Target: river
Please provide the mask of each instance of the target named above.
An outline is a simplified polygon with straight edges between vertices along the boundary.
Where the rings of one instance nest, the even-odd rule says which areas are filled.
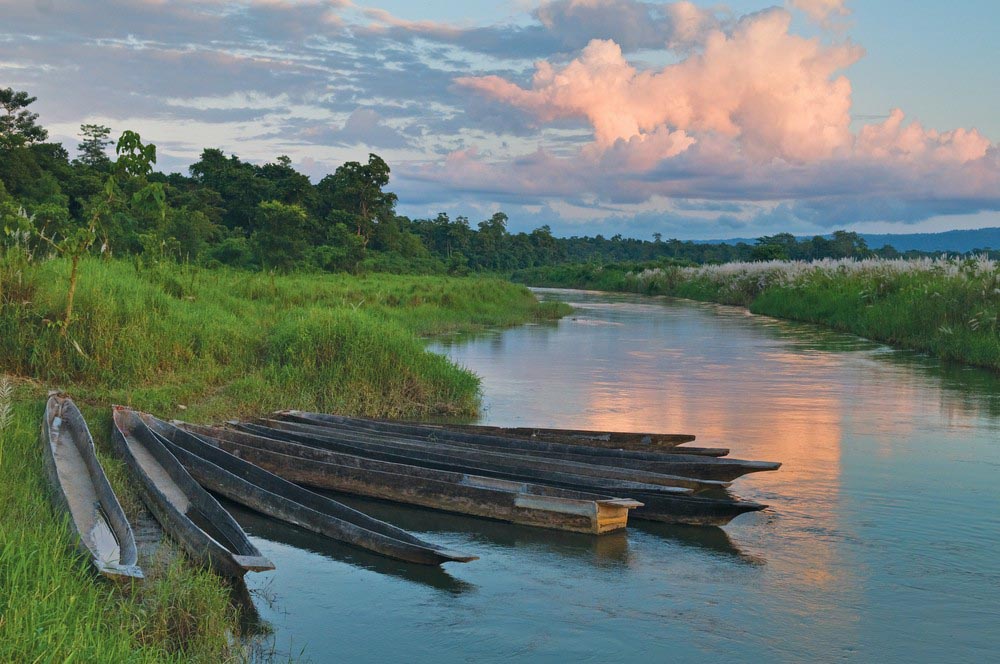
[[[344,500],[434,542],[482,557],[476,562],[431,569],[386,560],[238,510],[237,517],[279,569],[247,577],[275,631],[269,646],[279,655],[321,662],[500,662],[514,658],[538,662],[732,661],[984,661],[996,658],[1000,636],[1000,375],[951,365],[846,335],[749,314],[738,308],[643,296],[540,289],[540,296],[569,302],[577,309],[563,320],[437,343],[432,347],[483,377],[484,423],[696,433],[697,445],[731,447],[733,457],[782,461],[781,470],[745,476],[732,486],[735,496],[770,504],[768,511],[741,516],[724,529],[669,526],[633,521],[626,533],[597,537],[552,532],[357,499]]]

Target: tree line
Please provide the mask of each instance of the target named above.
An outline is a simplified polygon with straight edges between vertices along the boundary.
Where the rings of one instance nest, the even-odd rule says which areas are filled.
[[[389,190],[390,167],[379,155],[369,154],[366,162],[348,161],[315,183],[294,168],[286,155],[261,166],[207,147],[186,174],[156,172],[156,146],[129,130],[113,142],[111,127],[87,123],[80,127],[81,139],[75,157],[61,144],[48,141],[48,133],[29,106],[37,100],[26,92],[0,88],[0,223],[3,245],[19,244],[71,256],[99,253],[267,270],[383,271],[465,274],[474,271],[510,272],[517,269],[574,262],[656,262],[711,263],[741,260],[859,256],[874,254],[857,234],[839,231],[832,236],[799,240],[787,233],[761,238],[754,244],[710,244],[664,240],[656,233],[651,241],[614,236],[556,238],[547,225],[528,232],[510,233],[507,215],[500,211],[474,225],[467,217],[441,213],[431,219],[411,219],[396,212],[397,196]],[[893,255],[889,247],[878,253]]]

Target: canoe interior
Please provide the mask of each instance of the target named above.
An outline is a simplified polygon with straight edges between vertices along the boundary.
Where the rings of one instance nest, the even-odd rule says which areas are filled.
[[[137,563],[137,550],[133,532],[117,498],[97,458],[92,436],[81,413],[71,399],[53,394],[47,402],[41,437],[46,464],[53,487],[53,499],[58,508],[69,513],[71,526],[78,538],[80,547],[91,559],[95,569],[106,577],[114,579],[143,579],[143,574]]]
[[[227,511],[190,476],[180,463],[146,426],[136,412],[116,405],[113,413],[114,425],[113,438],[142,489],[143,498],[166,532],[179,541],[193,558],[210,564],[223,575],[237,577],[248,571],[263,571],[274,569],[274,565],[252,544],[246,534]]]

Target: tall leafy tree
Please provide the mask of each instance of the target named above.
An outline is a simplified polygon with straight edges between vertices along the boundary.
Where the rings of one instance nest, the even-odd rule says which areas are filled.
[[[36,101],[36,97],[29,96],[27,92],[14,90],[8,87],[0,90],[0,148],[7,150],[45,141],[48,136],[47,130],[37,124],[38,114],[28,110],[29,106]]]
[[[395,194],[383,190],[389,183],[390,168],[382,158],[374,154],[369,154],[367,165],[352,161],[344,164],[337,169],[326,186],[333,191],[337,207],[354,215],[355,219],[356,234],[363,239],[364,245],[370,240],[376,223],[380,218],[385,219],[391,216],[398,198]]]
[[[81,124],[81,131],[83,138],[78,147],[79,159],[81,163],[94,168],[104,170],[110,165],[111,160],[106,151],[107,147],[114,143],[110,138],[111,129],[107,126],[95,124]]]

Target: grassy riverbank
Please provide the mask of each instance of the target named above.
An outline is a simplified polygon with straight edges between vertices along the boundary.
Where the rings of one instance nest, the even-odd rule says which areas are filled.
[[[74,318],[64,335],[59,325],[67,296],[67,261],[26,262],[9,255],[0,258],[0,370],[16,388],[0,398],[0,521],[0,661],[92,661],[237,661],[242,654],[232,646],[237,623],[223,584],[215,576],[167,557],[152,566],[147,581],[129,592],[95,580],[68,543],[68,533],[49,505],[37,436],[47,389],[65,389],[81,405],[94,433],[101,458],[129,513],[139,504],[109,446],[110,403],[125,403],[166,416],[204,421],[289,407],[383,416],[420,416],[434,413],[471,414],[478,408],[478,378],[425,349],[422,337],[511,325],[565,314],[563,308],[539,304],[525,288],[499,280],[428,277],[309,275],[280,276],[174,266],[140,267],[128,261],[83,260]]]
[[[526,284],[659,294],[745,306],[755,313],[815,323],[901,347],[928,352],[941,358],[1000,370],[1000,264],[983,258],[960,260],[936,259],[891,260],[828,260],[813,262],[778,261],[685,267],[671,266],[640,269],[635,266],[566,266],[522,271],[514,277]]]

